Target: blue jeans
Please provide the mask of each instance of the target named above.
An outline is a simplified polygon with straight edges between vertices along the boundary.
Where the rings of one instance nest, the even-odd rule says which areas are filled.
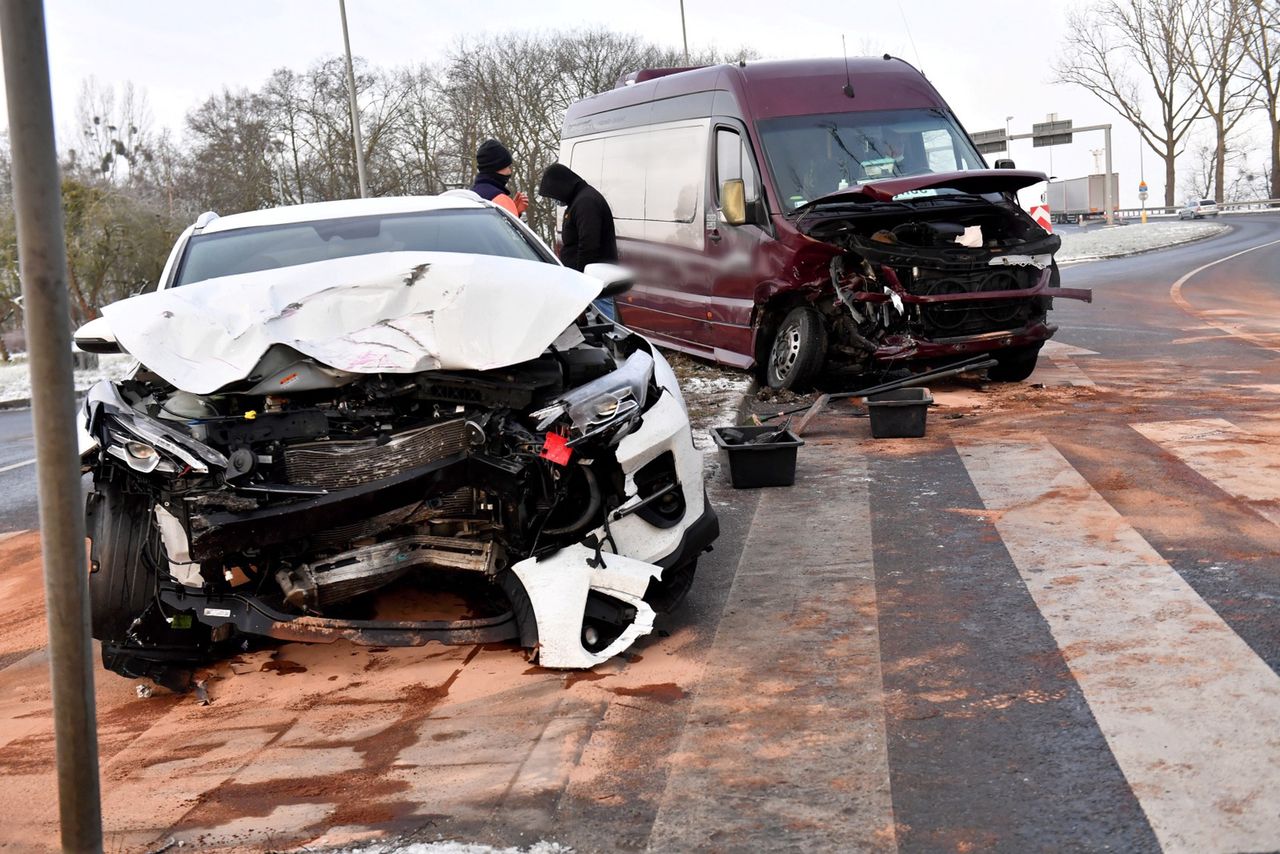
[[[593,301],[593,306],[597,308],[603,315],[611,321],[617,322],[617,315],[613,297],[605,297]]]

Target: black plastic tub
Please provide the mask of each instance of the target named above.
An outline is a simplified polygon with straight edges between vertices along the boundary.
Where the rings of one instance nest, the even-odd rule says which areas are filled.
[[[923,437],[926,431],[927,411],[933,400],[928,388],[906,388],[880,393],[866,398],[872,438],[912,438]]]
[[[716,445],[724,452],[728,459],[731,482],[734,488],[754,488],[793,485],[795,478],[797,449],[805,443],[788,430],[783,431],[777,439],[766,442],[751,444],[751,440],[762,435],[779,432],[776,426],[713,427],[711,433]]]

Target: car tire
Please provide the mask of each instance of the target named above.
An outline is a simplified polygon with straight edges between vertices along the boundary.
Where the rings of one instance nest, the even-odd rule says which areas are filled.
[[[996,382],[1008,383],[1025,381],[1034,372],[1042,343],[1030,346],[1017,348],[1001,353],[992,354],[998,359],[998,364],[988,370],[989,379]]]
[[[679,607],[686,598],[693,584],[697,566],[697,558],[683,564],[666,569],[659,579],[651,580],[643,599],[659,614],[669,613]]]
[[[773,389],[798,389],[807,386],[821,367],[825,357],[826,345],[826,331],[818,312],[809,306],[799,306],[791,310],[779,325],[770,349],[765,375],[766,383]]]
[[[100,640],[116,643],[125,641],[136,619],[145,611],[155,593],[155,579],[144,564],[143,553],[151,529],[151,502],[145,497],[126,493],[116,484],[99,483],[89,496],[86,508],[87,533],[91,541],[91,571],[89,575],[90,619],[92,637]]]

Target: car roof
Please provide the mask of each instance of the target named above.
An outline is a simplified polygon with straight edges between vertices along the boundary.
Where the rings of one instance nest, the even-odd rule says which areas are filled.
[[[196,233],[207,234],[251,227],[280,225],[364,216],[424,212],[440,210],[481,209],[494,207],[473,194],[452,191],[448,194],[435,196],[411,196],[350,199],[285,206],[222,216],[213,219],[202,227],[196,227]]]

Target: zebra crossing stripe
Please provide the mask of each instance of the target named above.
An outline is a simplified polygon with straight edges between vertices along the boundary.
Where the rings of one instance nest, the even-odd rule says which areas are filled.
[[[1280,849],[1280,811],[1275,808],[1280,785],[1280,679],[1110,504],[1106,502],[1048,441],[1039,436],[1007,441],[958,440],[962,459],[1033,599],[1044,616],[1119,765],[1165,851],[1255,851]]]
[[[849,443],[821,445],[821,454],[801,454],[797,480],[802,489],[763,489],[707,660],[715,663],[704,675],[674,758],[648,844],[649,851],[788,849],[895,852],[897,845],[888,763],[866,461]]]
[[[1280,440],[1256,436],[1223,419],[1198,419],[1192,420],[1133,424],[1133,428],[1226,492],[1245,503],[1266,519],[1280,526]]]

